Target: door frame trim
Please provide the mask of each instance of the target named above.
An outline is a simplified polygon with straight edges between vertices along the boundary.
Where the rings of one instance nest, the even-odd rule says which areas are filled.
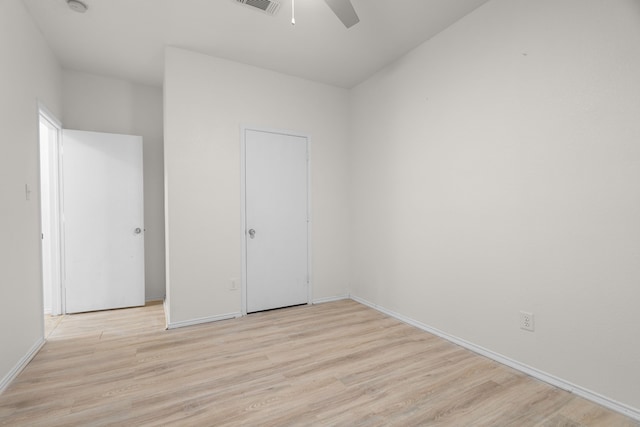
[[[63,142],[62,144],[63,132],[62,123],[46,106],[42,101],[38,100],[38,151],[39,165],[38,169],[39,177],[39,199],[40,207],[39,211],[40,227],[42,227],[43,208],[41,202],[43,190],[40,185],[42,170],[41,146],[40,123],[43,119],[55,129],[55,140],[49,160],[49,166],[53,169],[54,179],[51,183],[52,187],[49,195],[53,200],[52,204],[56,211],[50,210],[52,224],[55,229],[51,232],[53,236],[51,250],[52,261],[56,268],[55,281],[52,276],[51,315],[62,315],[66,313],[64,278],[65,277],[64,224],[62,168]],[[43,260],[42,247],[43,243],[41,239],[40,264],[42,270]],[[44,278],[41,274],[41,281],[44,282]]]
[[[247,274],[246,219],[246,131],[253,131],[278,134],[298,137],[306,139],[307,151],[307,273],[308,277],[307,290],[307,304],[312,304],[313,293],[312,266],[312,235],[311,182],[311,135],[302,132],[247,125],[240,125],[240,172],[241,194],[241,219],[240,230],[241,252],[241,315],[247,316]]]

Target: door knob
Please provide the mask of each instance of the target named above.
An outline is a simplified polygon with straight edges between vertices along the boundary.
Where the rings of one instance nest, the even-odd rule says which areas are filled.
[[[142,231],[142,229],[140,228],[136,228],[134,231],[135,234],[140,234]]]
[[[251,239],[254,239],[255,237],[256,231],[254,229],[250,229],[249,231],[248,229],[248,233]]]

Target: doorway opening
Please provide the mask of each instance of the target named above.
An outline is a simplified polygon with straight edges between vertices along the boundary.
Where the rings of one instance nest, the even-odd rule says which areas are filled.
[[[43,297],[43,305],[44,313],[54,316],[64,314],[64,303],[62,283],[63,271],[62,252],[62,241],[61,194],[60,160],[61,124],[44,106],[39,104],[39,141],[40,163],[40,196],[41,218],[41,246]]]

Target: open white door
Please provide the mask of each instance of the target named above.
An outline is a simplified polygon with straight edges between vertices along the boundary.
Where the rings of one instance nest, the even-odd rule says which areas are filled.
[[[305,137],[246,129],[244,136],[245,169],[246,267],[246,309],[247,313],[307,303],[309,298],[308,240],[308,141]]]
[[[66,312],[71,313],[145,305],[144,279],[143,194],[142,138],[138,136],[122,135],[70,130],[64,129],[63,134],[63,194]]]

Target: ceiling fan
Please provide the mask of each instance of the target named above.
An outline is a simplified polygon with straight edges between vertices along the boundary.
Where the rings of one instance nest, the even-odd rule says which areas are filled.
[[[359,22],[359,18],[350,0],[325,0],[326,3],[347,28],[351,27]],[[278,11],[280,4],[278,0],[235,0],[240,3],[257,8],[268,14],[273,15]],[[292,15],[292,23],[295,23],[295,19]],[[294,5],[294,0],[292,0],[292,10]]]
[[[327,4],[347,28],[349,28],[359,22],[359,18],[350,0],[324,0]]]

